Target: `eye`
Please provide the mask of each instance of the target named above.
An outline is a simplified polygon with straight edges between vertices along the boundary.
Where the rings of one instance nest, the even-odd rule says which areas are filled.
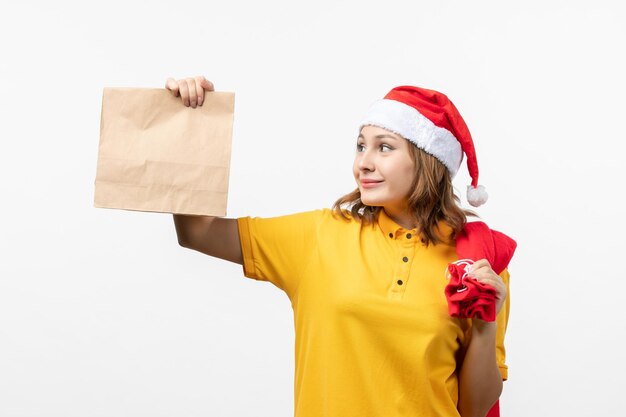
[[[381,144],[380,147],[382,149],[386,148],[389,150],[393,150],[394,148],[389,145],[385,144]],[[361,148],[363,148],[363,145],[359,143],[356,146],[356,148],[357,152],[361,151]]]

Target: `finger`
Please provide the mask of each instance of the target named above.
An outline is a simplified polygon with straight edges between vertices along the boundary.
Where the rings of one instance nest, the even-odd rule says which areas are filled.
[[[201,84],[202,88],[208,91],[214,91],[214,85],[211,81],[207,80],[206,79],[204,76],[200,76],[201,80]]]
[[[197,102],[197,98],[198,98],[196,90],[196,84],[194,79],[189,77],[186,81],[188,86],[189,92],[189,97],[190,103],[192,108],[196,108]]]
[[[189,90],[187,82],[184,80],[182,80],[178,82],[180,93],[183,103],[186,107],[190,105],[189,94]]]
[[[482,267],[486,266],[490,267],[488,260],[483,258],[484,259],[480,259],[474,262],[471,267],[471,270],[476,270]]]
[[[476,279],[483,284],[493,287],[498,295],[498,298],[502,297],[503,298],[505,296],[506,292],[506,287],[501,283],[495,280],[491,279]]]
[[[204,90],[202,86],[202,80],[200,76],[199,76],[195,78],[195,82],[197,97],[197,101],[199,106],[201,106],[204,100]]]
[[[498,289],[505,288],[500,284],[503,284],[491,278],[474,278],[478,281],[484,284],[489,285],[495,288],[500,288]]]
[[[477,280],[482,281],[487,280],[500,283],[504,285],[504,283],[501,277],[488,267],[484,266],[476,270],[473,270],[468,273],[468,276]]]
[[[166,81],[165,88],[171,91],[174,97],[178,96],[179,92],[179,88],[177,83],[175,79],[171,77],[168,77]]]
[[[491,268],[491,267],[489,263],[486,259],[482,259],[478,261],[477,261],[471,265],[468,271],[469,275],[476,275],[478,276],[492,273],[496,273]]]

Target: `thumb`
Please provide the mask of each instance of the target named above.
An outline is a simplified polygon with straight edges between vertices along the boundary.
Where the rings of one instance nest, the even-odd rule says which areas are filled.
[[[179,88],[178,84],[174,78],[170,77],[166,80],[165,88],[171,91],[174,95],[174,96],[178,96],[179,92]]]

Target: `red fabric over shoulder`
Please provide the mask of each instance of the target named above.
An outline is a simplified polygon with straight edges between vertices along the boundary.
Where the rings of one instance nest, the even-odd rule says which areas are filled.
[[[464,259],[468,258],[475,261],[484,258],[488,260],[493,270],[499,274],[507,267],[515,251],[517,244],[513,239],[503,233],[490,229],[484,222],[478,221],[466,223],[465,227],[456,240],[456,249],[459,259]]]

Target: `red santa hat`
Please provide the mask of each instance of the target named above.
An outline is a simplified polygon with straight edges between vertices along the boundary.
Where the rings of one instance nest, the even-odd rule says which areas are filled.
[[[434,156],[447,167],[453,179],[456,175],[462,162],[464,152],[467,157],[467,167],[472,180],[471,184],[467,188],[467,200],[472,206],[477,207],[485,203],[488,197],[484,186],[478,184],[478,168],[474,146],[470,132],[459,112],[446,95],[437,91],[413,86],[397,86],[387,93],[384,98],[374,102],[367,111],[359,123],[359,133],[364,125],[373,125],[384,128],[402,136],[426,152]]]

